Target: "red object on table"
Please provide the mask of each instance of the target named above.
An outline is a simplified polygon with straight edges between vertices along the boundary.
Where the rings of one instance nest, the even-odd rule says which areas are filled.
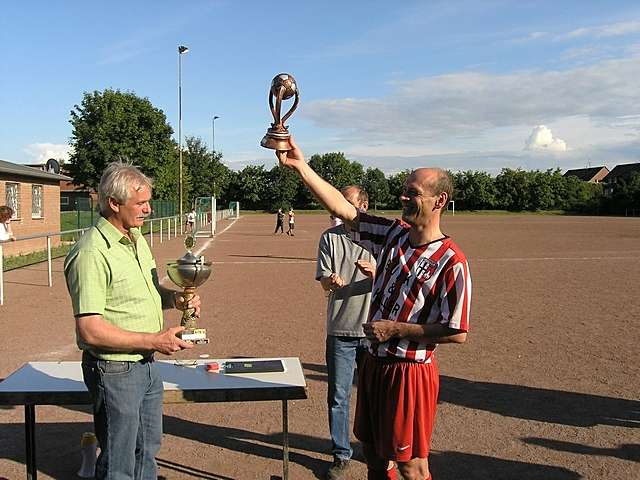
[[[216,362],[213,362],[206,364],[206,371],[210,373],[219,373],[220,371],[220,365]]]

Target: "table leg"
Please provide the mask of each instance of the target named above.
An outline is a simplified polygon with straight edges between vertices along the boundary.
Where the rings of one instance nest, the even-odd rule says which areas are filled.
[[[283,428],[283,480],[289,480],[289,446],[288,423],[288,400],[282,400],[282,406]]]
[[[35,405],[31,404],[27,404],[25,407],[25,426],[26,456],[27,480],[37,480],[36,456],[35,445]]]

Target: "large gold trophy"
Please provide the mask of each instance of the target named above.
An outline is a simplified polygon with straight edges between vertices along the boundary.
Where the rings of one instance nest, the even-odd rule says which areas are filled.
[[[282,73],[275,76],[272,81],[269,93],[269,103],[274,121],[261,141],[261,146],[269,149],[285,151],[292,150],[292,147],[289,141],[290,134],[285,124],[287,120],[293,113],[297,107],[299,102],[299,91],[295,80],[292,75],[286,73]],[[281,111],[282,101],[289,99],[295,96],[294,102],[290,110],[281,118]],[[276,102],[274,107],[274,97]]]
[[[183,288],[183,295],[186,303],[195,295],[195,289],[204,283],[209,277],[211,273],[211,262],[204,262],[204,257],[195,256],[191,251],[195,245],[195,240],[194,236],[187,236],[184,243],[187,250],[186,254],[175,262],[167,263],[167,272],[169,277],[178,287]],[[205,329],[197,327],[195,309],[191,308],[183,310],[181,325],[186,328],[177,335],[183,340],[195,344],[204,344],[209,343]]]

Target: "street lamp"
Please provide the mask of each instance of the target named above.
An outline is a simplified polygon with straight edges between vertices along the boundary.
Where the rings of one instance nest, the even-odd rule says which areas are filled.
[[[215,120],[221,118],[218,116],[213,116],[212,119],[212,154],[215,154]]]
[[[179,210],[180,218],[179,218],[181,233],[182,235],[183,215],[183,171],[182,148],[182,92],[181,80],[182,60],[182,55],[189,51],[188,47],[182,45],[178,46],[179,66]]]

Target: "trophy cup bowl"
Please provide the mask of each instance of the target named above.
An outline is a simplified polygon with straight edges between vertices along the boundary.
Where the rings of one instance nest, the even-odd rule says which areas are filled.
[[[270,108],[274,121],[268,129],[261,142],[261,146],[269,149],[285,151],[293,148],[289,142],[290,134],[287,127],[284,124],[293,113],[297,107],[299,102],[299,90],[293,76],[286,73],[282,73],[277,75],[273,78],[269,92],[269,102]],[[290,98],[295,97],[294,102],[290,110],[281,118],[281,111],[282,101]],[[276,100],[274,108],[274,97]]]
[[[167,273],[169,277],[178,287],[183,288],[183,297],[187,303],[194,295],[196,288],[202,285],[209,277],[211,273],[211,262],[204,262],[203,257],[197,257],[189,250],[185,255],[176,261],[167,264]],[[181,324],[185,329],[177,335],[184,341],[196,344],[205,344],[210,342],[206,335],[206,329],[198,328],[194,308],[184,309],[182,315]]]

